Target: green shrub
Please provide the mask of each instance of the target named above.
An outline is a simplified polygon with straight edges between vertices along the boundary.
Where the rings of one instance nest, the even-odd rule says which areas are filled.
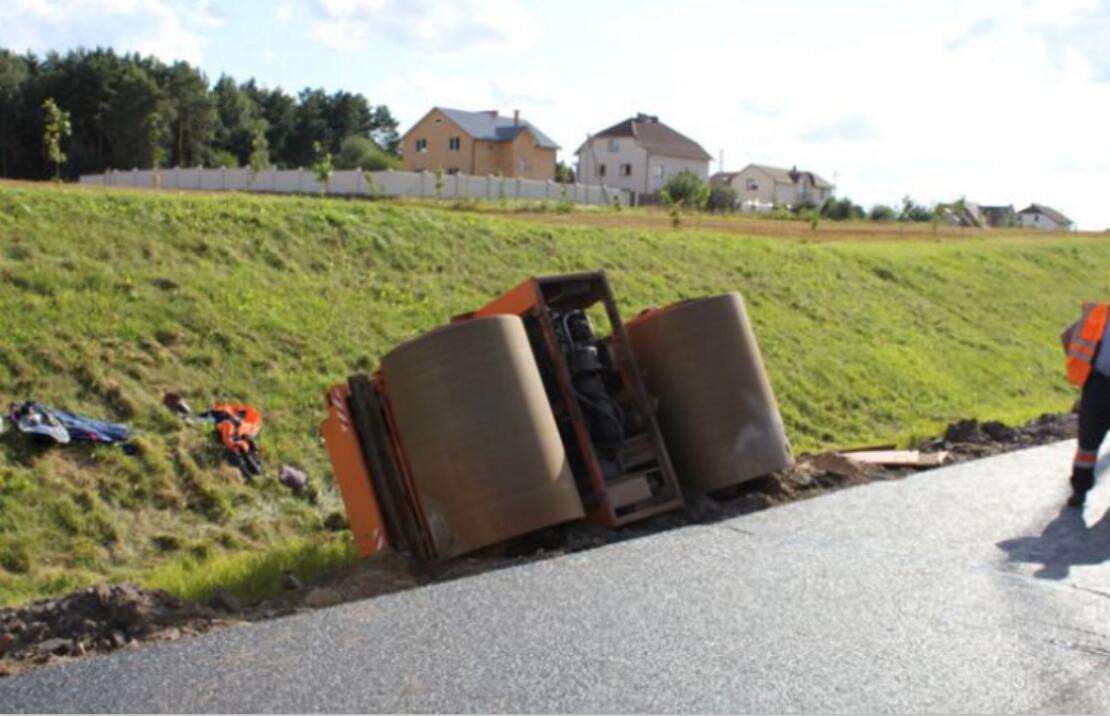
[[[661,189],[661,197],[666,206],[677,206],[682,209],[695,210],[704,209],[709,196],[709,185],[691,172],[683,171],[668,178]]]
[[[348,136],[341,143],[334,161],[335,168],[347,170],[360,168],[364,171],[380,171],[400,168],[400,160],[382,151],[370,138],[359,136]]]
[[[711,189],[709,193],[706,205],[707,210],[718,213],[735,211],[737,205],[738,197],[736,190],[730,186],[718,186]]]
[[[237,168],[239,164],[238,158],[232,152],[224,150],[215,150],[210,153],[207,163],[207,166],[215,168]]]
[[[892,207],[882,204],[875,204],[871,209],[869,213],[870,220],[878,222],[892,221],[897,218],[897,213]]]
[[[828,197],[821,207],[820,211],[821,217],[836,221],[865,219],[866,213],[862,207],[853,203],[850,199],[846,197],[839,199]]]

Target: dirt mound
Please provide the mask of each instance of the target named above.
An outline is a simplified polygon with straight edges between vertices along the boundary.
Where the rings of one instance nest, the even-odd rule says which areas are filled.
[[[1076,438],[1079,420],[1075,413],[1046,413],[1020,426],[1012,427],[996,421],[979,422],[973,419],[957,421],[949,425],[945,431],[943,437],[926,440],[918,445],[919,449],[935,451],[948,451],[956,461],[978,458],[1054,442]]]
[[[23,607],[0,610],[0,674],[16,672],[31,666],[65,658],[137,647],[140,641],[171,640],[231,623],[209,608],[185,602],[163,592],[142,589],[130,584],[109,585],[101,584],[71,594],[61,599],[40,601]]]

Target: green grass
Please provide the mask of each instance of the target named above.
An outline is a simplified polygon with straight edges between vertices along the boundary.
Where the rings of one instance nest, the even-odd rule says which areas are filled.
[[[389,347],[485,302],[529,275],[605,268],[625,314],[678,299],[738,288],[746,297],[793,443],[800,451],[931,434],[956,417],[1017,421],[1069,406],[1076,396],[1065,383],[1056,335],[1084,297],[1109,294],[1110,242],[1092,237],[1036,237],[809,243],[686,230],[662,231],[556,225],[420,205],[307,198],[126,192],[0,185],[0,386],[8,401],[33,397],[54,406],[129,423],[140,431],[139,456],[108,448],[38,448],[10,431],[0,438],[0,605],[103,579],[136,579],[194,597],[228,584],[250,599],[268,591],[281,567],[309,571],[350,561],[350,548],[321,528],[326,515],[340,507],[318,431],[325,389],[352,372],[371,370]],[[179,422],[159,404],[164,390],[181,391],[195,407],[224,398],[252,402],[263,411],[262,446],[268,474],[254,486],[243,485],[205,429]],[[308,470],[318,490],[315,499],[291,496],[274,478],[282,461]]]

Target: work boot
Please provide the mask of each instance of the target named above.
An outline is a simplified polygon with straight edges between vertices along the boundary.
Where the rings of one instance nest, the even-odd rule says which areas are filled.
[[[1072,490],[1072,494],[1066,503],[1071,507],[1083,507],[1087,493],[1091,490],[1094,485],[1095,479],[1094,470],[1089,468],[1081,468],[1075,467],[1072,472],[1070,483]]]

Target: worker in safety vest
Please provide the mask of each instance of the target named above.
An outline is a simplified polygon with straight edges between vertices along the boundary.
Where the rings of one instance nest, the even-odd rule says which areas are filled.
[[[1072,494],[1068,501],[1069,506],[1081,507],[1095,480],[1095,470],[1100,445],[1110,429],[1110,348],[1106,348],[1106,337],[1110,322],[1110,304],[1090,302],[1083,304],[1083,312],[1077,321],[1064,330],[1061,339],[1067,358],[1067,375],[1069,382],[1082,387],[1078,428],[1078,448],[1075,455],[1071,480]]]

